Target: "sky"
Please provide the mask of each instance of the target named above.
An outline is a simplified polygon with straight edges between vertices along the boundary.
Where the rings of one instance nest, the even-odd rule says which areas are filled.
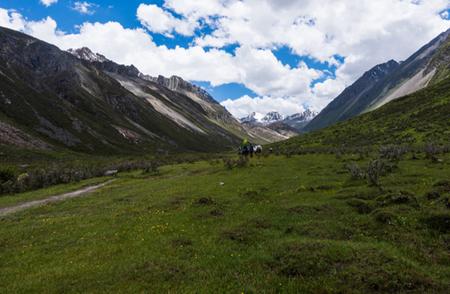
[[[134,64],[141,72],[154,76],[179,76],[206,89],[237,118],[253,113],[264,114],[270,111],[277,111],[284,115],[288,115],[309,109],[319,111],[348,86],[373,66],[394,59],[398,61],[404,60],[436,36],[450,27],[450,0],[205,0],[130,0],[124,1],[102,0],[81,1],[67,0],[0,0],[0,25],[21,31],[53,44],[64,50],[86,46],[112,60],[122,64]]]

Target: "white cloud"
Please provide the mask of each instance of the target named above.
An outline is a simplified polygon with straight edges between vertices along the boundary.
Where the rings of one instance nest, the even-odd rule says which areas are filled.
[[[169,36],[174,32],[178,33],[185,36],[192,36],[194,32],[198,25],[196,20],[183,19],[179,19],[173,16],[172,14],[156,5],[152,5],[140,4],[137,10],[137,16],[142,25],[152,32],[157,33],[163,34]]]
[[[93,15],[95,12],[94,8],[98,5],[84,1],[77,1],[75,2],[74,3],[72,9],[77,11],[82,14]]]
[[[58,31],[56,22],[50,18],[35,22],[26,21],[18,12],[0,10],[0,25],[18,29],[55,44],[63,49],[86,46],[120,63],[136,65],[142,72],[153,75],[178,75],[190,80],[209,81],[213,85],[236,82],[244,84],[260,97],[252,101],[247,97],[225,103],[235,115],[253,108],[262,110],[277,110],[285,114],[300,109],[306,105],[318,110],[324,106],[365,71],[377,64],[392,59],[403,60],[438,34],[449,27],[450,21],[442,16],[443,11],[450,8],[448,0],[419,1],[404,0],[400,1],[384,0],[325,0],[321,1],[309,0],[298,1],[294,0],[165,0],[163,6],[141,4],[137,10],[137,16],[142,25],[151,32],[170,36],[176,33],[186,36],[194,36],[194,43],[185,48],[177,47],[172,49],[156,45],[151,36],[143,29],[129,29],[116,22],[82,24],[78,33],[68,35]],[[337,67],[336,75],[312,86],[312,82],[325,73],[301,63],[295,67],[284,66],[273,54],[272,49],[286,46],[296,55],[306,55],[317,60],[326,62]],[[228,44],[239,44],[233,55],[227,52],[221,47]],[[212,33],[201,35],[195,34],[206,24],[212,29]],[[346,58],[342,65],[335,60],[336,54]]]
[[[450,21],[441,18],[439,13],[450,6],[448,0],[419,1],[363,0],[325,0],[321,1],[309,0],[300,1],[288,0],[283,1],[273,0],[216,1],[222,3],[222,7],[215,12],[219,15],[216,22],[216,28],[212,34],[197,38],[196,43],[202,46],[222,47],[227,44],[237,43],[243,46],[262,48],[271,48],[277,45],[286,45],[299,55],[307,55],[323,61],[329,60],[336,54],[348,57],[347,62],[355,61],[340,72],[346,75],[348,81],[352,81],[370,67],[392,58],[401,60],[407,57],[432,38],[449,27]],[[187,6],[195,7],[197,0],[184,0],[182,7],[170,5],[176,12],[182,14],[188,11]],[[174,0],[166,2],[182,2]]]
[[[58,0],[40,0],[41,4],[42,4],[47,7],[48,7],[58,2]]]
[[[22,15],[14,11],[10,11],[3,9],[0,8],[0,26],[5,27],[16,30],[22,30],[25,26],[25,21],[22,16]]]

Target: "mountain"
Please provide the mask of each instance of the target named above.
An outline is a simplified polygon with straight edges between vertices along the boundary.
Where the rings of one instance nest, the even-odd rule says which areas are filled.
[[[273,111],[275,112],[270,112],[265,115],[261,120],[262,123],[266,125],[268,125],[272,123],[278,122],[283,120],[284,118],[280,113]]]
[[[317,113],[308,109],[303,112],[294,114],[285,118],[284,118],[283,122],[294,129],[298,132],[299,132],[303,131],[304,127],[312,120],[313,120],[316,115],[317,117]]]
[[[247,116],[240,119],[240,122],[243,123],[254,124],[259,123],[259,121],[256,117],[256,113],[254,112],[252,113]]]
[[[405,144],[412,145],[433,143],[449,146],[450,142],[450,77],[447,78],[414,93],[390,102],[375,110],[311,133],[304,134],[280,143],[273,145],[282,149],[295,150],[305,147],[327,146],[335,148],[344,146],[353,148],[359,146],[376,146],[392,144]]]
[[[329,126],[337,122],[346,120],[363,113],[374,110],[395,99],[415,92],[429,85],[435,84],[449,76],[450,72],[450,29],[441,34],[410,57],[406,61],[399,63],[393,60],[387,62],[376,66],[367,72],[353,84],[347,88],[325,108],[305,128],[306,131],[312,131]]]
[[[263,129],[269,129],[281,135],[278,139],[271,139],[277,141],[278,141],[293,137],[302,131],[305,126],[318,114],[308,109],[303,112],[294,114],[286,117],[275,111],[270,112],[263,116],[258,114],[254,112],[245,117],[241,118],[240,121],[246,128],[248,132],[252,128],[254,132],[259,133]],[[271,132],[267,130],[264,130],[265,133]],[[270,135],[273,137],[274,133]],[[269,142],[272,140],[268,140]]]
[[[127,153],[143,153],[161,150],[186,151],[202,151],[221,150],[234,147],[248,132],[218,103],[203,90],[177,77],[167,78],[162,77],[154,78],[143,75],[137,68],[118,64],[101,55],[93,53],[87,48],[76,49],[69,52],[62,51],[54,46],[19,32],[0,27],[0,121],[0,134],[9,134],[0,137],[0,144],[14,145],[25,148],[70,149],[75,151],[106,154]]]
[[[278,122],[274,122],[266,126],[267,128],[272,130],[276,132],[287,139],[291,138],[298,135],[299,134],[298,130],[285,123],[284,121],[276,121]]]
[[[272,143],[286,140],[299,134],[297,132],[287,125],[280,122],[266,126],[259,124],[243,123],[243,125],[249,135],[250,140],[254,143],[263,144]]]

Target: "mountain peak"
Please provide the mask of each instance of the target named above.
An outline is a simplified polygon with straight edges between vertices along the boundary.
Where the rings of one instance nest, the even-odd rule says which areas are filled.
[[[284,119],[284,118],[279,112],[273,111],[268,113],[262,118],[262,122],[265,124],[268,124],[280,121]]]
[[[392,59],[389,61],[375,66],[364,74],[363,77],[369,78],[375,80],[379,80],[383,78],[388,74],[390,73],[400,65],[397,61],[396,61]]]
[[[309,109],[307,109],[303,112],[294,114],[289,116],[285,118],[285,120],[292,121],[294,120],[300,122],[306,122],[312,120],[318,113],[313,111]]]
[[[98,62],[102,63],[108,61],[109,61],[106,57],[98,53],[95,53],[91,51],[88,47],[83,47],[81,48],[76,49],[72,49],[66,50],[70,53],[79,59],[84,60],[91,62]]]

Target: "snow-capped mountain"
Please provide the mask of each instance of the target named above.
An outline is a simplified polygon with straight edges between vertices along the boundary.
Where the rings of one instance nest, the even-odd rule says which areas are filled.
[[[267,125],[272,123],[281,121],[285,118],[281,114],[275,111],[267,113],[264,117],[263,117],[261,121],[262,123]]]
[[[265,115],[262,115],[254,112],[245,117],[240,119],[240,122],[244,124],[249,124],[263,126],[269,126],[275,123],[282,123],[287,125],[292,128],[297,129],[295,130],[300,131],[318,114],[315,112],[308,109],[303,112],[294,114],[289,116],[284,116],[279,113],[275,111],[270,112]]]
[[[243,123],[254,123],[258,122],[256,118],[256,114],[257,113],[253,112],[252,113],[245,117],[241,118],[240,117],[240,122]]]
[[[283,120],[288,121],[294,121],[303,122],[312,120],[317,114],[317,112],[312,111],[309,109],[308,109],[301,113],[298,113],[288,116]]]
[[[283,120],[284,123],[290,126],[298,131],[302,131],[305,126],[316,117],[318,113],[310,110],[311,109],[308,109],[301,113],[297,113],[287,117]]]
[[[240,122],[250,124],[248,123],[264,125],[268,125],[272,123],[282,121],[284,118],[281,114],[275,111],[271,112],[270,112],[265,115],[263,115],[259,113],[253,112],[247,116],[240,119]]]

